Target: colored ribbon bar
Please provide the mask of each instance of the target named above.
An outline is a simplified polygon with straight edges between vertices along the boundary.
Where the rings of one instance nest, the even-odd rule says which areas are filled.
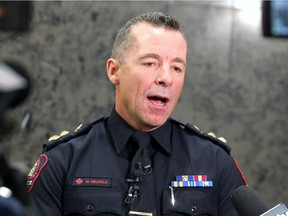
[[[176,176],[176,181],[207,181],[207,175],[182,175],[180,176]]]
[[[171,181],[171,186],[174,187],[213,187],[213,182],[211,181]]]

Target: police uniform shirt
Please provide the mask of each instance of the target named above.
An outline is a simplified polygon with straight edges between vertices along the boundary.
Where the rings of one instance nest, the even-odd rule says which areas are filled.
[[[136,150],[134,146],[130,144],[129,139],[135,131],[120,117],[114,109],[109,117],[97,121],[84,130],[70,135],[68,134],[54,141],[48,143],[43,152],[39,157],[34,167],[29,174],[27,182],[32,204],[32,210],[35,215],[127,215],[127,205],[124,200],[127,196],[128,186],[126,179],[130,169],[131,161]],[[234,216],[238,215],[232,206],[230,199],[233,190],[246,183],[228,150],[221,146],[217,140],[181,126],[178,122],[169,119],[164,125],[150,133],[152,137],[151,147],[152,151],[151,156],[155,189],[154,193],[156,200],[156,215],[205,215]]]

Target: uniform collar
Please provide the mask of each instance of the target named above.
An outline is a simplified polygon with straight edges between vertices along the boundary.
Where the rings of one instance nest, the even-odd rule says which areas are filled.
[[[107,122],[113,140],[115,145],[116,153],[120,154],[126,145],[130,137],[135,131],[116,111],[114,107]],[[167,120],[165,124],[155,130],[150,132],[151,135],[156,141],[167,153],[171,154],[171,133],[172,125],[170,120]]]

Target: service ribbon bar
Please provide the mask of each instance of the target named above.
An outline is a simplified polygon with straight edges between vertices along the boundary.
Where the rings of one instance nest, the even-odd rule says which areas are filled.
[[[207,181],[207,175],[180,175],[182,176],[178,175],[180,176],[176,176],[176,181]]]
[[[213,187],[213,182],[211,181],[171,181],[171,186],[174,187]]]

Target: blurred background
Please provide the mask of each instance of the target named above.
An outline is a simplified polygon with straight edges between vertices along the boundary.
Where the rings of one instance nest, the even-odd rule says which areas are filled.
[[[114,103],[114,89],[106,75],[106,60],[110,57],[113,41],[120,27],[129,19],[141,13],[153,11],[160,11],[176,17],[182,22],[188,42],[189,51],[186,81],[182,96],[174,113],[173,117],[185,123],[189,122],[195,124],[203,131],[215,133],[226,138],[250,186],[260,193],[271,207],[281,202],[288,204],[288,164],[287,160],[288,148],[287,134],[288,130],[288,41],[285,37],[288,24],[287,11],[274,12],[277,27],[269,25],[271,18],[262,16],[270,14],[259,0],[193,1],[170,1],[52,1],[16,2],[11,6],[13,21],[21,23],[20,27],[14,23],[7,25],[7,20],[11,14],[9,7],[0,2],[0,61],[13,60],[25,68],[32,82],[30,94],[24,102],[9,112],[11,125],[1,136],[0,142],[9,163],[17,163],[30,169],[41,152],[43,141],[53,135],[65,130],[74,130],[80,123],[91,122],[104,115],[109,115]],[[282,4],[273,8],[286,9]],[[4,5],[8,11],[3,11]],[[22,17],[29,17],[28,21]],[[270,27],[274,27],[270,33]]]

